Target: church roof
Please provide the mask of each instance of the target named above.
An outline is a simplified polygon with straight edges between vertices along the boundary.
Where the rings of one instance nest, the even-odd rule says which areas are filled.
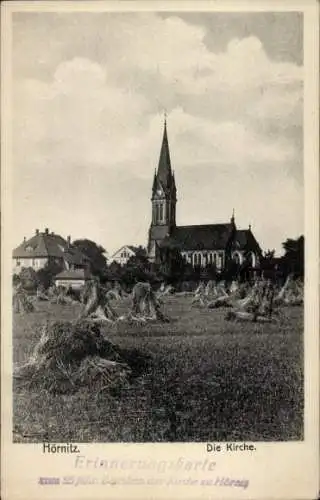
[[[173,229],[171,236],[167,236],[160,244],[161,247],[172,246],[177,248],[182,251],[211,250],[222,250],[226,249],[232,238],[233,239],[232,249],[235,249],[261,252],[259,245],[250,229],[242,230],[235,229],[234,238],[232,236],[234,227],[232,223],[227,223],[223,224],[194,225],[188,226],[179,226]]]
[[[232,233],[233,225],[229,222],[224,224],[216,224],[183,226],[179,226],[173,229],[172,235],[164,240],[163,245],[171,245],[184,251],[203,250],[221,250],[226,247]]]
[[[236,233],[233,246],[240,249],[241,250],[254,250],[258,252],[258,253],[262,253],[261,249],[258,243],[251,230],[252,229],[247,229],[243,230],[237,230]]]

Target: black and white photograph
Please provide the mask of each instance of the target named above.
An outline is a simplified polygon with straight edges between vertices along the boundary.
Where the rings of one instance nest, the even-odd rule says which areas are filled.
[[[305,242],[306,238],[305,96],[304,10],[262,11],[182,10],[120,9],[107,11],[19,9],[11,14],[11,147],[10,300],[12,304],[12,445],[41,445],[44,453],[68,452],[84,444],[174,444],[201,443],[207,457],[222,449],[254,455],[261,443],[301,443],[306,439],[305,345],[306,277]],[[220,475],[214,484],[226,495],[244,485]],[[75,466],[82,465],[80,453]]]
[[[12,252],[14,377],[13,441],[139,442],[186,441],[282,441],[303,439],[303,291],[304,265],[303,196],[303,26],[301,13],[238,13],[167,13],[82,13],[76,14],[18,13],[13,16],[13,145],[13,203],[15,247]]]

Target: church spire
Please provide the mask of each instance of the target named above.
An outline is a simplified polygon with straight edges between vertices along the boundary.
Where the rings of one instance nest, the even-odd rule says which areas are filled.
[[[157,173],[155,168],[154,175],[152,190],[152,193],[154,193],[156,189],[157,185]]]
[[[172,176],[171,164],[169,146],[167,132],[167,115],[165,111],[164,116],[164,129],[162,142],[159,159],[157,175],[158,179],[161,183],[165,189],[170,187],[170,184]]]

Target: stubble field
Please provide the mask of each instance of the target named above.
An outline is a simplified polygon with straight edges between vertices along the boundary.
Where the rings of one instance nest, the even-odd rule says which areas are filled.
[[[148,367],[124,389],[94,393],[89,387],[73,394],[54,395],[44,391],[39,392],[15,391],[13,395],[13,442],[138,442],[274,441],[301,440],[303,435],[303,307],[284,308],[279,320],[273,324],[235,323],[224,320],[225,310],[207,310],[191,307],[191,298],[170,296],[164,302],[164,311],[170,318],[170,323],[152,323],[141,326],[122,323],[104,326],[104,331],[113,342],[125,348],[136,348],[149,358]],[[44,302],[36,304],[37,310],[29,314],[13,316],[13,360],[16,365],[27,360],[40,336],[41,326],[48,320],[73,320],[79,312],[79,305],[50,305]],[[129,304],[125,301],[115,307],[119,313],[127,310]]]

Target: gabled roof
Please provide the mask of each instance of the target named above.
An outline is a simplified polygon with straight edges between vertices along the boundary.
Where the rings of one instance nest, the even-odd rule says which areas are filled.
[[[139,248],[131,245],[124,245],[118,249],[111,257],[111,259],[119,254],[122,250],[127,249],[131,251],[131,252],[135,254],[137,251],[138,249]]]
[[[233,227],[234,227],[230,222],[225,224],[213,224],[205,225],[183,226],[179,226],[174,229],[171,236],[165,239],[160,245],[162,246],[171,245],[184,251],[205,250],[221,250],[225,249],[232,235]]]
[[[66,240],[59,235],[51,233],[44,231],[46,232],[38,232],[32,237],[24,242],[13,250],[13,258],[46,258],[51,257],[63,259],[71,264],[75,264],[80,265],[88,261],[88,258],[84,255],[78,249],[74,247]]]
[[[237,230],[235,236],[233,247],[234,248],[242,250],[251,250],[259,252],[257,253],[262,253],[261,249],[251,230],[252,229],[246,229],[244,230]]]
[[[87,280],[92,278],[92,275],[89,270],[85,269],[78,269],[74,270],[65,270],[56,275],[54,279],[56,280],[60,279],[69,280],[67,279],[74,280]]]
[[[142,250],[142,247],[132,245],[128,245],[128,249],[129,248],[135,253],[136,253],[141,250]]]

